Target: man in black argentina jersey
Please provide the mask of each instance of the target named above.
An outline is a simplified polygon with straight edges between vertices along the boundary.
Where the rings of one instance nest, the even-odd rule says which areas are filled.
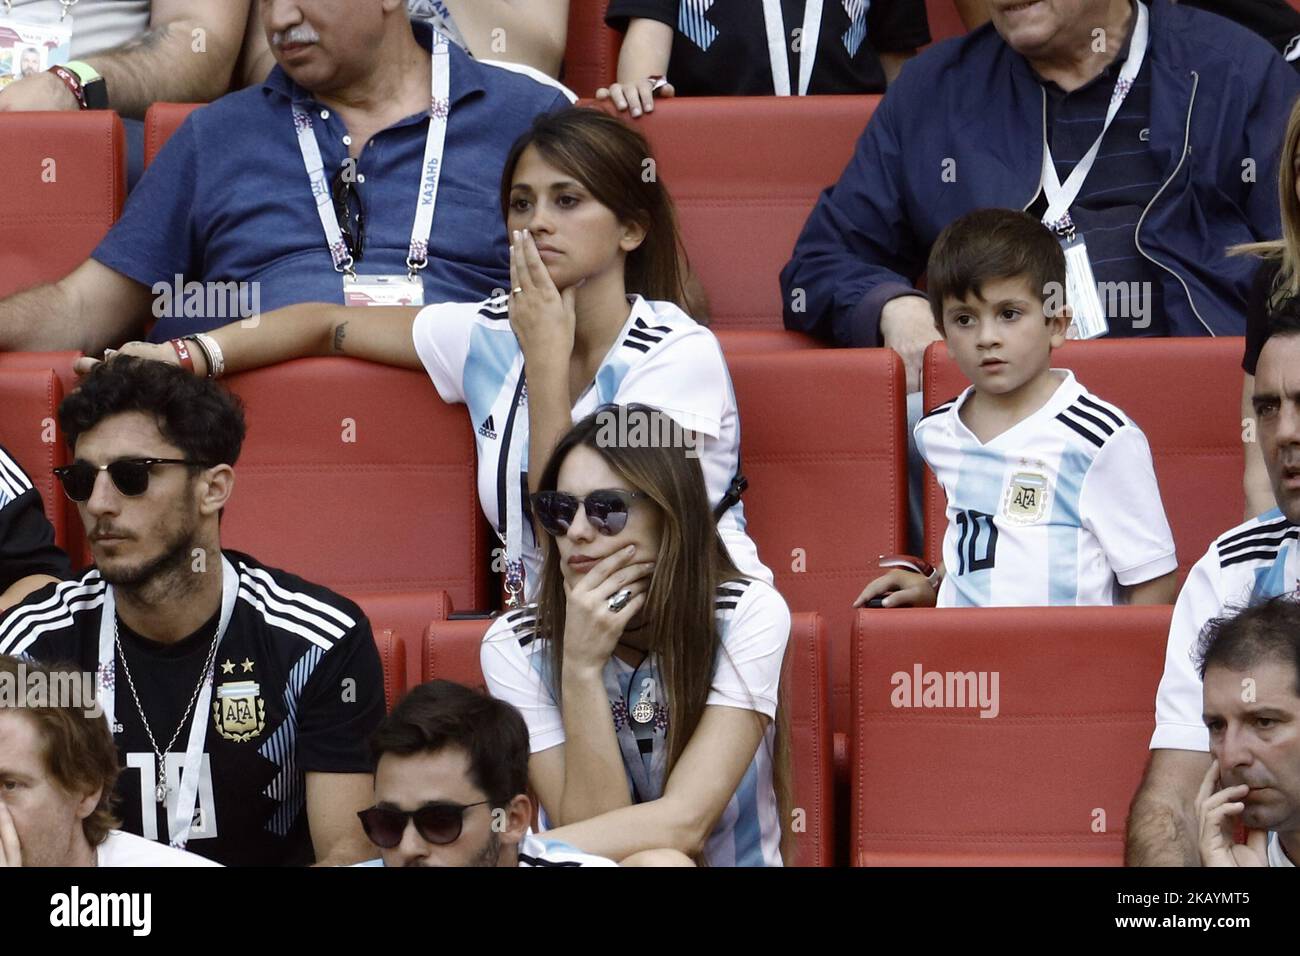
[[[4,447],[0,445],[0,614],[46,584],[72,576],[66,554],[55,545],[53,528],[44,513],[41,495],[18,462]]]
[[[58,473],[70,498],[76,501],[97,567],[77,580],[44,587],[0,621],[0,652],[51,661],[73,661],[96,676],[99,697],[124,766],[116,787],[124,831],[184,848],[227,865],[347,864],[375,856],[355,814],[369,804],[372,786],[366,740],[385,714],[381,667],[368,622],[355,604],[325,589],[220,546],[219,518],[234,489],[234,466],[246,429],[238,401],[213,383],[166,364],[121,357],[95,368],[58,411],[76,462]]]

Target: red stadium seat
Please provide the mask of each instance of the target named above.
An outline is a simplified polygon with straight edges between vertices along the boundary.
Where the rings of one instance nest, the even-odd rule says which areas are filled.
[[[616,78],[618,53],[622,42],[622,34],[604,25],[604,14],[609,0],[570,0],[568,27],[562,81],[581,97],[593,97],[598,88],[606,86]]]
[[[407,689],[407,653],[404,642],[391,630],[374,630],[374,640],[380,655],[383,672],[386,711],[390,711]]]
[[[444,619],[449,611],[449,599],[445,591],[438,589],[429,591],[407,592],[352,593],[347,595],[360,606],[369,619],[378,643],[382,634],[388,634],[398,639],[403,646],[405,658],[402,665],[403,682],[399,690],[414,686],[421,681],[422,670],[421,647],[428,622],[437,619]]]
[[[776,585],[792,608],[815,608],[824,616],[833,647],[831,669],[835,698],[834,723],[837,733],[849,729],[849,657],[847,641],[853,622],[852,603],[874,572],[877,555],[901,550],[905,539],[906,502],[905,381],[901,362],[892,351],[880,349],[809,349],[773,354],[732,353],[728,359],[740,411],[742,469],[750,484],[743,498],[748,529],[765,564],[775,573]]]
[[[145,149],[144,160],[146,167],[151,163],[173,133],[179,128],[190,113],[204,105],[200,103],[166,103],[158,102],[149,107],[145,120]]]
[[[223,543],[345,594],[445,590],[463,607],[486,607],[489,596],[487,545],[476,492],[476,461],[472,430],[463,407],[443,404],[426,375],[354,360],[329,358],[300,360],[232,377],[227,383],[245,402],[250,431],[236,469],[237,486],[223,522]]]
[[[1072,865],[1121,865],[1127,812],[1146,762],[1171,610],[1166,607],[864,610],[859,612],[854,642],[854,694],[852,856],[856,865]],[[945,675],[973,673],[998,677],[995,717],[981,718],[979,705],[958,710],[965,687]],[[951,696],[922,697],[928,678],[915,687],[917,670],[938,674]]]
[[[714,332],[725,354],[781,352],[802,349],[825,347],[823,343],[804,333],[784,330],[741,330],[721,329]]]
[[[66,447],[57,425],[56,411],[63,394],[62,384],[51,370],[12,368],[0,365],[0,441],[27,474],[42,497],[45,514],[53,526],[56,545],[66,549],[68,541],[68,514],[64,506],[67,500],[51,470],[67,463]]]
[[[74,362],[84,354],[73,350],[64,352],[0,352],[0,372],[17,369],[52,370],[61,383],[64,396],[76,388],[80,380],[73,368]]]
[[[85,261],[121,213],[125,195],[125,131],[119,116],[110,111],[0,113],[0,143],[4,144],[6,179],[4,191],[4,214],[0,218],[0,299],[32,286],[62,279]]]
[[[1178,338],[1071,341],[1053,356],[1053,366],[1073,370],[1078,380],[1090,391],[1125,411],[1143,430],[1150,444],[1163,502],[1177,548],[1181,575],[1201,557],[1215,537],[1244,520],[1242,429],[1239,406],[1243,375],[1240,365],[1245,343],[1242,337],[1221,338]],[[925,406],[927,410],[957,395],[969,384],[939,342],[927,348],[924,370]],[[926,552],[931,561],[941,560],[947,498],[927,468],[925,498]]]
[[[833,780],[826,665],[828,646],[822,617],[814,613],[793,614],[791,636],[784,663],[781,698],[787,702],[795,829],[792,835],[793,863],[803,866],[831,866],[834,854]],[[479,647],[490,623],[487,619],[431,622],[424,641],[425,679],[441,678],[486,690],[479,662]]]
[[[937,43],[950,38],[964,35],[967,31],[958,11],[954,0],[926,0],[926,12],[932,43]]]
[[[694,97],[661,101],[651,113],[634,122],[647,137],[657,158],[657,170],[676,203],[684,242],[693,268],[711,300],[713,329],[781,330],[783,325],[779,275],[821,190],[837,181],[880,98],[876,96],[821,96],[813,97]]]

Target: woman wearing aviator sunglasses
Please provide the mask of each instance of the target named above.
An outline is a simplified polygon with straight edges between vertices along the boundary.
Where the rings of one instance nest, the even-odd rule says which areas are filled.
[[[729,374],[716,338],[678,307],[685,301],[674,212],[643,136],[599,110],[572,108],[538,118],[508,155],[501,182],[501,208],[511,235],[511,291],[479,303],[444,303],[423,308],[372,308],[361,314],[347,307],[310,304],[280,309],[249,328],[238,322],[189,342],[155,345],[128,343],[123,352],[192,366],[199,375],[245,370],[307,355],[347,355],[428,372],[443,400],[466,403],[476,435],[481,506],[505,545],[510,604],[536,593],[542,548],[527,514],[528,496],[557,439],[578,419],[607,403],[643,403],[664,410],[698,451],[710,502],[719,511],[718,529],[736,566],[754,578],[773,581],[747,534],[739,492],[739,420]]]
[[[778,687],[791,616],[773,587],[738,572],[715,528],[699,462],[679,448],[606,442],[600,413],[584,419],[560,440],[539,480],[533,512],[549,536],[537,603],[498,617],[483,640],[480,663],[490,692],[522,712],[530,736],[529,780],[545,811],[549,838],[616,860],[665,846],[712,865],[780,865],[788,775],[784,733],[779,732]],[[663,413],[638,404],[622,410],[630,420],[640,417],[652,428],[663,426]]]

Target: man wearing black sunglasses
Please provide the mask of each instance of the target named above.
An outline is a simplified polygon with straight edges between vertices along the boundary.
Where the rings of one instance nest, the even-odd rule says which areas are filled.
[[[528,732],[523,719],[511,705],[455,683],[435,679],[412,690],[399,702],[370,740],[375,763],[375,805],[358,814],[370,839],[383,858],[365,865],[449,867],[472,866],[614,866],[613,862],[531,834],[532,802],[527,794]]]
[[[97,677],[97,692],[124,767],[116,786],[125,831],[231,865],[349,864],[373,855],[355,813],[368,802],[372,785],[365,740],[384,716],[383,674],[369,624],[356,605],[335,593],[221,546],[218,521],[234,489],[234,468],[246,430],[242,410],[228,391],[173,366],[121,356],[96,368],[60,406],[58,417],[75,462],[56,471],[68,497],[76,503],[96,566],[78,579],[45,586],[0,621],[0,653],[71,662]]]

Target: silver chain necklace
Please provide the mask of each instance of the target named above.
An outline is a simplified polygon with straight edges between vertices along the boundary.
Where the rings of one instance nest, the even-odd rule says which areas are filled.
[[[160,750],[139,699],[120,639],[118,627],[119,619],[115,612],[114,619],[114,639],[121,664],[139,716],[155,754],[158,764],[158,781],[155,791],[157,804],[164,804],[169,791],[166,781],[165,762],[164,752],[169,752],[184,728],[195,705],[199,692],[208,680],[212,672],[221,629],[220,615],[218,618],[218,624],[199,680],[178,726],[167,745],[166,750]]]

